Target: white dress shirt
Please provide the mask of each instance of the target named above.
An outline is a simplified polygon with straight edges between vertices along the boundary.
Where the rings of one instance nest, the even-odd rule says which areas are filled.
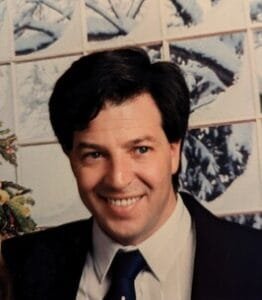
[[[147,263],[150,270],[142,271],[137,275],[135,282],[136,296],[137,300],[191,300],[191,294],[195,249],[195,230],[189,212],[178,194],[175,210],[166,222],[162,226],[159,230],[154,233],[151,237],[135,247],[131,246],[124,247],[109,238],[100,228],[96,222],[94,222],[93,231],[93,255],[88,253],[80,282],[76,300],[102,300],[109,288],[110,282],[108,271],[115,254],[120,249],[127,251],[139,249]]]

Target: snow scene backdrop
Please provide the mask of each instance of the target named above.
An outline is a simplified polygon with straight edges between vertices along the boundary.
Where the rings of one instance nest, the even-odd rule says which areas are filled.
[[[262,225],[261,171],[262,155],[261,123],[262,81],[262,0],[76,0],[0,0],[0,120],[6,128],[10,128],[17,135],[18,153],[18,167],[3,162],[0,166],[0,180],[10,180],[31,188],[36,203],[32,209],[32,215],[38,226],[51,226],[87,217],[88,213],[81,203],[68,162],[56,141],[49,123],[47,105],[55,81],[74,60],[91,51],[133,45],[140,46],[147,50],[152,61],[169,60],[176,62],[183,69],[190,90],[191,100],[190,128],[185,141],[182,157],[182,171],[180,177],[180,189],[191,193],[204,205],[216,214],[227,219],[260,229]]]

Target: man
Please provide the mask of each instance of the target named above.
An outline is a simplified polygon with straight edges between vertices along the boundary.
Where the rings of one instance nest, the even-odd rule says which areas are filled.
[[[50,119],[56,135],[72,166],[82,200],[93,216],[90,220],[73,223],[6,241],[3,245],[3,254],[12,276],[14,291],[17,299],[78,299],[108,299],[115,300],[142,299],[221,300],[262,299],[262,233],[220,220],[201,207],[190,195],[177,193],[181,149],[187,126],[189,111],[189,93],[183,77],[177,66],[169,62],[151,63],[146,53],[137,47],[92,53],[75,62],[57,82],[50,100]],[[132,279],[123,279],[134,265],[138,266]],[[125,258],[134,254],[138,260],[130,263]],[[129,292],[123,290],[123,280]],[[111,296],[121,291],[120,296]]]

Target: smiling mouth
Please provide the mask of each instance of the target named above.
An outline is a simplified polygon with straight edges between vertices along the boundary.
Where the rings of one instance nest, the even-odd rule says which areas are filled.
[[[133,205],[140,200],[143,196],[144,195],[140,195],[140,196],[133,197],[119,198],[105,198],[108,203],[113,206],[122,207],[127,207]]]

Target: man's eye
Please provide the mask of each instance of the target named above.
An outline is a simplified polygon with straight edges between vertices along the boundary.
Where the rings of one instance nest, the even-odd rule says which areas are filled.
[[[139,154],[143,154],[148,152],[149,151],[149,147],[147,146],[139,146],[141,147],[137,147],[136,150]]]
[[[94,152],[88,152],[84,154],[84,158],[88,158],[95,159],[100,158],[102,154],[101,153],[97,151],[92,151]]]

